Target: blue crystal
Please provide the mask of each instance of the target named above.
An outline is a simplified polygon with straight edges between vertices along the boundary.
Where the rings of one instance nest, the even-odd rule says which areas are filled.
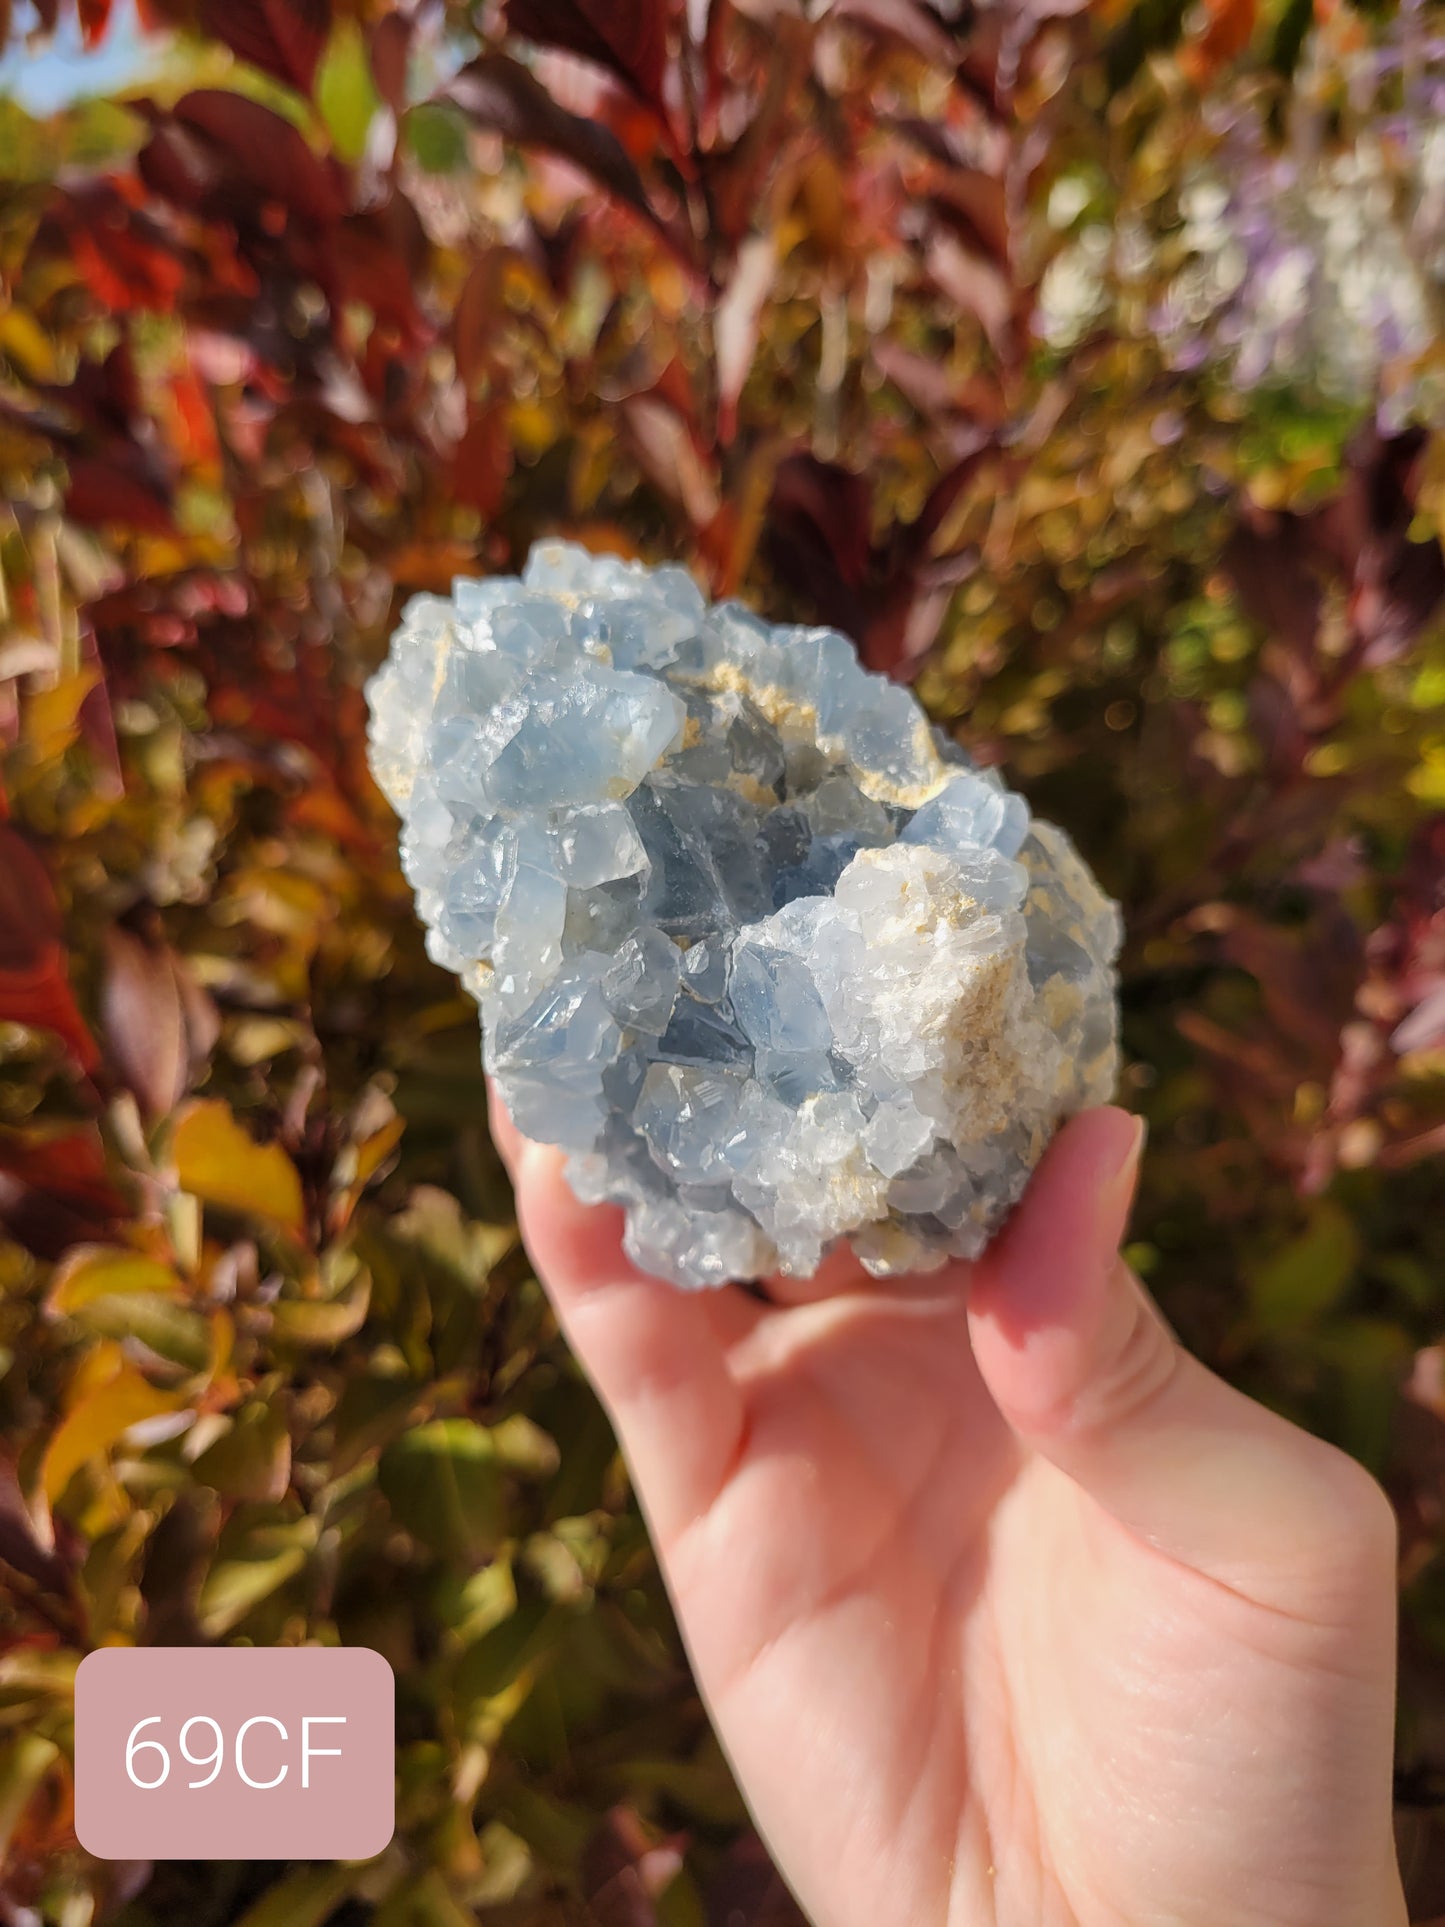
[[[689,577],[546,541],[534,548],[522,579],[458,580],[452,598],[414,597],[370,690],[372,768],[403,818],[402,857],[436,960],[459,973],[482,1007],[486,1063],[521,1130],[572,1151],[567,1173],[581,1198],[621,1203],[633,1262],[691,1287],[778,1270],[805,1276],[843,1238],[878,1276],[974,1256],[1018,1196],[1060,1118],[1111,1093],[1116,1068],[1118,915],[1064,836],[930,724],[907,689],[865,671],[837,631],[771,625],[737,603],[707,604]]]

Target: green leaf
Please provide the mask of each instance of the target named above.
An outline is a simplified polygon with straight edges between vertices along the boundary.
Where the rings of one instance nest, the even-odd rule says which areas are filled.
[[[1356,1274],[1360,1256],[1359,1236],[1352,1221],[1338,1204],[1323,1198],[1315,1204],[1307,1228],[1255,1269],[1249,1280],[1250,1297],[1256,1323],[1265,1332],[1284,1332],[1316,1320],[1340,1302]]]
[[[357,1880],[356,1869],[345,1864],[295,1869],[267,1891],[236,1923],[236,1927],[322,1927],[350,1893]]]
[[[370,1304],[371,1278],[366,1270],[358,1270],[351,1282],[334,1297],[326,1299],[282,1298],[272,1306],[273,1327],[276,1337],[304,1347],[332,1347],[354,1335],[365,1322]]]
[[[213,1636],[218,1636],[232,1629],[252,1608],[271,1595],[305,1565],[304,1549],[292,1548],[265,1559],[226,1562],[212,1569],[200,1592],[200,1618],[204,1631]]]
[[[450,1893],[439,1870],[431,1869],[420,1877],[409,1870],[372,1918],[372,1927],[475,1927],[475,1914],[463,1907]]]
[[[525,1843],[500,1821],[491,1821],[483,1827],[477,1837],[484,1871],[470,1892],[470,1899],[478,1906],[499,1906],[517,1898],[533,1872],[533,1859]]]
[[[224,1558],[212,1567],[201,1588],[198,1609],[201,1628],[208,1636],[217,1637],[233,1629],[252,1609],[271,1596],[304,1568],[312,1548],[315,1527],[305,1519],[292,1526],[255,1532],[251,1548],[241,1556]]]
[[[1330,1437],[1378,1475],[1385,1469],[1401,1385],[1408,1373],[1411,1355],[1410,1341],[1399,1327],[1384,1319],[1361,1317],[1338,1321],[1319,1345],[1320,1360],[1333,1370],[1336,1408],[1331,1416]]]
[[[91,1297],[72,1314],[81,1327],[95,1336],[116,1339],[134,1338],[160,1357],[194,1372],[203,1371],[211,1360],[213,1350],[210,1321],[205,1315],[169,1297],[143,1292]]]
[[[437,1585],[436,1602],[439,1615],[461,1646],[477,1641],[513,1614],[517,1607],[517,1593],[511,1565],[506,1556],[500,1556],[465,1578],[454,1570],[445,1573]]]
[[[288,1487],[291,1465],[291,1441],[284,1407],[277,1399],[252,1401],[238,1409],[230,1427],[197,1457],[192,1469],[195,1480],[214,1489],[220,1496],[242,1502],[275,1502],[283,1497]]]
[[[352,165],[364,154],[369,127],[380,102],[372,77],[363,34],[355,21],[346,18],[335,26],[322,57],[315,85],[316,101],[338,157]]]
[[[385,1448],[378,1467],[378,1481],[399,1523],[424,1545],[448,1559],[479,1563],[494,1552],[504,1533],[502,1473],[491,1434],[473,1421],[458,1418],[432,1421],[408,1432]]]
[[[434,103],[422,103],[409,109],[404,119],[405,140],[413,157],[426,172],[441,175],[459,172],[468,165],[467,129],[464,119],[456,110]]]
[[[655,1908],[658,1927],[707,1927],[707,1911],[700,1892],[690,1873],[684,1866],[657,1898]]]
[[[625,1789],[662,1794],[691,1819],[711,1827],[734,1828],[746,1823],[746,1808],[719,1746],[709,1733],[692,1759],[632,1757],[617,1774],[619,1793]]]
[[[577,1805],[568,1804],[540,1788],[519,1781],[509,1786],[498,1801],[501,1819],[548,1865],[570,1871],[576,1869],[595,1830],[595,1817]]]
[[[1274,26],[1270,41],[1269,62],[1280,74],[1289,75],[1294,72],[1314,16],[1313,0],[1286,0]]]
[[[551,1476],[559,1466],[559,1453],[556,1443],[543,1429],[524,1414],[517,1413],[491,1427],[490,1437],[498,1460],[507,1470],[527,1478],[542,1479]]]
[[[565,1609],[535,1599],[517,1609],[472,1644],[459,1659],[453,1678],[453,1701],[462,1717],[478,1702],[494,1699],[512,1688],[552,1652],[573,1616]]]
[[[333,1473],[339,1476],[354,1467],[366,1453],[384,1445],[402,1430],[428,1387],[405,1374],[370,1371],[348,1378],[340,1396],[334,1420]]]

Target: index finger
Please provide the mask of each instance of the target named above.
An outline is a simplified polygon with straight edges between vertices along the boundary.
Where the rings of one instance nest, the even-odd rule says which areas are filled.
[[[665,1545],[713,1503],[738,1459],[745,1433],[744,1398],[728,1359],[724,1320],[718,1320],[711,1291],[685,1291],[640,1271],[622,1249],[623,1214],[617,1207],[581,1205],[563,1176],[564,1153],[521,1137],[494,1093],[491,1100],[494,1139],[513,1176],[520,1232],[566,1337],[610,1415],[647,1519]],[[738,1293],[731,1293],[740,1326],[757,1313]]]

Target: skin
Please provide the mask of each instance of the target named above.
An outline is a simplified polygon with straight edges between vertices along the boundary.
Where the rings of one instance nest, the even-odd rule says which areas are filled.
[[[1395,1653],[1395,1524],[1382,1490],[1354,1461],[1233,1390],[1182,1349],[1118,1251],[1132,1199],[1142,1129],[1110,1107],[1081,1115],[1056,1137],[1009,1226],[978,1265],[876,1284],[841,1257],[794,1302],[764,1306],[735,1288],[687,1295],[639,1274],[621,1254],[621,1213],[576,1204],[556,1152],[524,1141],[498,1113],[495,1134],[514,1177],[523,1235],[567,1335],[612,1417],[660,1557],[701,1691],[762,1836],[816,1927],[1396,1927],[1407,1919],[1393,1848],[1390,1805]]]

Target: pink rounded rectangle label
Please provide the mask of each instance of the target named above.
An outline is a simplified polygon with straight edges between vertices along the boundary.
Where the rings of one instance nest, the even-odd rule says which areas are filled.
[[[82,1846],[97,1857],[116,1859],[365,1859],[384,1849],[394,1829],[394,1674],[384,1657],[364,1648],[114,1648],[99,1649],[83,1659],[75,1678],[75,1827]]]

